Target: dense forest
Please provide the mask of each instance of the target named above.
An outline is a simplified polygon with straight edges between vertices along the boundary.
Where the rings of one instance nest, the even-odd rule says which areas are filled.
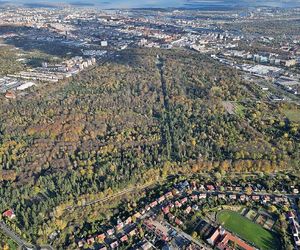
[[[1,99],[0,122],[0,211],[10,208],[14,209],[17,215],[17,226],[30,241],[46,242],[48,235],[57,229],[61,230],[67,227],[67,222],[61,218],[62,210],[69,206],[81,204],[85,201],[103,195],[134,185],[146,183],[157,178],[165,177],[174,172],[199,171],[217,171],[250,172],[263,171],[268,172],[299,167],[300,155],[300,138],[299,123],[293,122],[285,117],[282,105],[252,100],[253,95],[260,95],[252,86],[248,86],[234,70],[224,67],[206,56],[184,50],[144,50],[137,49],[120,52],[115,58],[101,64],[97,67],[76,77],[69,81],[33,89],[26,97],[11,101]],[[234,112],[229,112],[230,106]]]

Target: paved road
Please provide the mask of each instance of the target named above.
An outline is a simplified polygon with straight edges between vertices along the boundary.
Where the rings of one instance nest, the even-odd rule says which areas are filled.
[[[20,249],[33,250],[37,249],[46,250],[54,250],[52,247],[47,245],[43,246],[35,246],[27,242],[23,239],[17,234],[9,227],[2,221],[0,221],[0,230],[9,237],[17,243],[20,248]]]
[[[24,240],[8,227],[4,222],[0,221],[0,228],[7,236],[11,238],[19,245],[21,249],[35,249],[35,247]]]

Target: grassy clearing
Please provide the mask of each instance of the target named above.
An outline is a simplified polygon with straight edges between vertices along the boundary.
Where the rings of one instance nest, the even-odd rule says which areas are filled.
[[[287,109],[283,111],[285,112],[284,113],[287,118],[291,121],[296,122],[300,122],[300,110],[296,109]]]
[[[240,104],[236,104],[235,107],[235,114],[238,116],[243,118],[245,116],[244,112],[245,108],[244,106]]]
[[[281,246],[279,238],[276,234],[263,228],[263,227],[251,221],[238,213],[232,211],[226,210],[222,210],[217,215],[217,221],[221,224],[227,229],[232,232],[238,235],[243,239],[250,243],[251,243],[257,247],[262,250],[267,250],[274,249],[272,250],[281,249],[280,245]]]

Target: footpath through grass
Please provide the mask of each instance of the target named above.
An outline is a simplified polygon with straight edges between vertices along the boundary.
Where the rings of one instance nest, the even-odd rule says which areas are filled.
[[[248,242],[251,243],[257,247],[262,250],[277,250],[281,249],[281,245],[279,237],[280,236],[275,233],[267,230],[258,224],[255,223],[236,212],[231,211],[227,210],[222,210],[217,215],[217,219],[219,223],[223,225],[224,228],[229,230]]]

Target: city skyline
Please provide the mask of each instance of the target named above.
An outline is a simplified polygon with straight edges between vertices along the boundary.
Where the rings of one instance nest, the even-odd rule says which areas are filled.
[[[164,0],[160,1],[156,0],[146,0],[142,1],[126,0],[90,0],[86,1],[66,0],[17,0],[15,1],[7,0],[0,1],[0,5],[12,4],[23,5],[30,7],[48,7],[55,6],[58,4],[70,4],[77,7],[82,6],[95,6],[103,8],[167,8],[171,7],[177,8],[181,8],[218,9],[223,9],[245,7],[257,7],[261,6],[286,8],[299,7],[300,5],[300,1],[288,1],[290,0],[283,1],[279,1],[269,0],[265,1],[259,0],[248,1],[242,0],[243,1],[229,0]]]

